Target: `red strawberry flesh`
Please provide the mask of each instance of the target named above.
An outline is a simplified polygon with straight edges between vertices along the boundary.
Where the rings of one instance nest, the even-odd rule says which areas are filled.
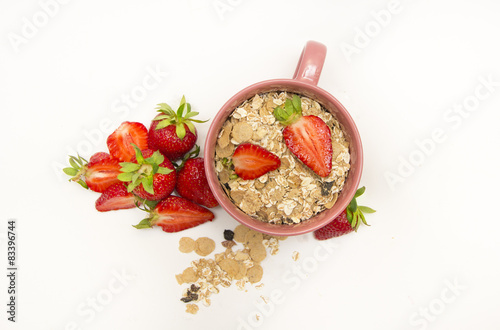
[[[297,156],[302,162],[316,173],[322,177],[326,177],[330,174],[332,166],[332,152],[331,133],[329,128],[323,120],[316,116],[303,116],[291,125],[285,127],[283,131],[284,140],[287,146],[293,154]]]
[[[214,215],[211,211],[188,200],[177,196],[169,196],[158,204],[154,211],[154,218],[151,222],[152,225],[156,225],[162,227],[163,231],[168,232],[176,232],[197,226],[208,221],[213,221]]]
[[[129,162],[135,154],[135,151],[132,145],[132,143],[138,146],[140,150],[147,149],[148,147],[148,132],[146,127],[142,123],[134,122],[124,122],[107,138],[107,144],[111,154],[115,158],[123,162]]]
[[[120,182],[117,177],[120,173],[120,166],[117,159],[108,158],[110,159],[103,159],[97,162],[90,164],[86,170],[85,175],[85,181],[89,188],[90,189],[97,192],[102,192],[112,185]]]
[[[106,189],[96,201],[95,205],[97,210],[101,212],[105,212],[113,210],[127,209],[134,208],[136,200],[135,196],[131,193],[127,192],[126,186],[122,183],[118,183],[111,186]]]
[[[105,152],[98,152],[93,155],[92,155],[90,159],[89,158],[88,166],[92,166],[92,165],[104,160],[107,160],[112,159],[112,156],[109,154]]]
[[[232,160],[236,174],[241,178],[245,180],[250,180],[255,179],[271,171],[278,169],[281,164],[280,158],[260,146],[248,143],[243,143],[237,147],[233,155]]]

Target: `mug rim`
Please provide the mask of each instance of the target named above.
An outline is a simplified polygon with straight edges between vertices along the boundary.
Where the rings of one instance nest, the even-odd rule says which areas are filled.
[[[359,185],[363,166],[363,153],[361,139],[354,121],[347,110],[335,97],[325,90],[315,85],[295,79],[272,79],[255,83],[241,90],[231,97],[220,109],[214,117],[207,133],[204,150],[204,164],[208,183],[215,197],[221,206],[232,217],[246,226],[257,231],[271,235],[280,236],[291,236],[305,234],[323,227],[341,213],[351,201]],[[343,130],[348,136],[351,159],[349,172],[346,177],[344,186],[339,195],[337,201],[331,209],[326,209],[308,219],[296,224],[272,224],[261,221],[246,214],[233,203],[222,188],[215,170],[215,147],[219,133],[224,123],[232,112],[245,101],[257,94],[270,92],[285,91],[309,97],[318,102],[338,120]],[[355,157],[355,169],[352,163]],[[355,153],[353,158],[353,144]]]

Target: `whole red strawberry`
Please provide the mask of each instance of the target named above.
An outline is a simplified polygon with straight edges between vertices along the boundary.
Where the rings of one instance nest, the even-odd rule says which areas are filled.
[[[166,156],[171,161],[175,161],[181,158],[192,149],[196,142],[197,138],[197,132],[193,122],[202,123],[206,121],[196,120],[192,118],[200,113],[192,112],[190,103],[186,103],[184,95],[176,113],[167,103],[160,103],[157,108],[160,113],[152,121],[148,135],[148,143],[150,148],[154,150],[160,150],[162,154]]]
[[[330,129],[322,119],[316,116],[302,116],[301,100],[299,96],[293,95],[292,100],[286,99],[284,109],[280,107],[276,107],[274,111],[275,118],[282,124],[286,126],[283,131],[283,137],[288,148],[296,157],[317,174],[322,177],[326,177],[330,174],[332,167],[332,154],[333,154]]]
[[[197,226],[208,221],[213,221],[214,215],[211,211],[184,198],[175,196],[169,196],[158,203],[150,213],[149,217],[143,220],[137,225],[133,227],[139,229],[150,228],[153,226],[160,226],[166,232],[176,232]]]
[[[90,158],[90,162],[87,162],[84,158],[80,157],[70,156],[69,161],[71,167],[63,168],[63,172],[72,177],[70,180],[78,183],[83,187],[98,192],[103,192],[110,186],[117,183],[121,183],[117,176],[120,174],[120,166],[117,160],[108,155],[107,153],[99,152],[94,155]]]
[[[365,191],[365,187],[358,189],[354,197],[346,209],[332,221],[325,226],[315,231],[314,234],[315,238],[319,240],[325,240],[334,237],[338,237],[357,230],[362,222],[366,225],[368,225],[365,219],[363,212],[368,213],[372,213],[376,211],[366,206],[358,206],[357,203],[356,198],[362,195]]]
[[[148,145],[147,139],[148,133],[147,128],[142,123],[136,122],[131,122],[125,121],[107,138],[107,146],[112,156],[120,161],[130,162],[135,153],[132,143],[138,146],[140,150],[147,149]]]
[[[212,192],[210,189],[206,176],[204,164],[204,159],[200,157],[187,159],[178,171],[177,177],[176,188],[175,188],[179,195],[191,201],[209,208],[215,207],[219,205]],[[197,151],[199,152],[199,147],[197,147]]]
[[[120,162],[122,174],[118,175],[118,179],[127,183],[127,191],[133,193],[143,199],[156,201],[161,200],[171,194],[175,187],[176,175],[173,164],[158,151],[147,149],[141,151],[135,144],[133,144],[136,154],[131,162]]]

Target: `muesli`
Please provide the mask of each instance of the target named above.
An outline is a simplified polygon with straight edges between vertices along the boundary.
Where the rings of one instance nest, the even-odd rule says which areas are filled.
[[[317,102],[300,94],[303,116],[314,115],[321,118],[331,130],[331,139],[333,152],[331,173],[326,177],[320,177],[305,165],[289,151],[282,137],[283,125],[276,120],[273,114],[275,108],[284,104],[286,99],[291,99],[294,94],[285,92],[270,92],[256,95],[237,107],[225,122],[218,136],[215,158],[215,166],[220,183],[228,196],[243,212],[259,220],[275,224],[294,224],[308,219],[335,204],[338,194],[342,189],[350,167],[349,145],[340,124],[332,114],[326,110]],[[261,146],[279,157],[281,161],[281,167],[254,180],[244,180],[236,176],[231,167],[231,158],[236,147],[243,143],[251,143]]]

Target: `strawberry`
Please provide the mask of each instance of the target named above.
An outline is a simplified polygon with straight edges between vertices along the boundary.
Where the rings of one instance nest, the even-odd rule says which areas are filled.
[[[136,207],[137,199],[132,193],[128,192],[126,186],[122,183],[117,183],[107,188],[96,201],[95,206],[98,211],[103,212],[114,210],[127,209]]]
[[[90,157],[88,164],[88,166],[92,166],[95,163],[97,163],[103,160],[108,160],[113,158],[111,155],[105,152],[98,152],[96,153]]]
[[[64,172],[72,177],[69,181],[74,181],[78,183],[83,187],[98,192],[102,192],[112,185],[120,182],[121,181],[117,178],[120,173],[120,166],[117,160],[111,157],[107,157],[105,153],[98,153],[91,157],[91,162],[88,162],[83,158],[79,156],[78,157],[70,156],[69,162],[71,166],[63,169]]]
[[[130,162],[121,162],[120,164],[122,173],[118,175],[118,179],[127,183],[127,191],[133,193],[143,199],[150,200],[161,200],[171,194],[175,187],[176,175],[173,164],[158,151],[154,151],[150,149],[140,150],[135,144],[131,144],[135,150],[135,155]]]
[[[215,207],[219,205],[212,192],[210,189],[206,176],[204,164],[204,159],[197,156],[199,152],[199,147],[197,146],[193,154],[194,158],[188,158],[178,169],[176,186],[175,188],[179,195],[191,201],[209,208]]]
[[[200,123],[207,122],[193,119],[193,117],[199,114],[198,112],[191,112],[191,105],[187,103],[184,96],[176,113],[167,103],[160,103],[157,109],[159,113],[152,121],[148,135],[148,143],[150,148],[154,150],[159,150],[171,161],[175,161],[182,158],[188,152],[192,149],[196,142],[197,138],[197,132],[193,122]]]
[[[322,177],[326,177],[330,174],[332,167],[332,150],[331,133],[330,129],[322,119],[316,116],[302,116],[301,101],[300,96],[294,95],[292,100],[287,99],[285,103],[285,108],[277,107],[274,110],[274,116],[280,123],[284,125],[283,136],[286,144],[289,149],[296,157],[317,174]]]
[[[150,211],[149,217],[143,220],[137,225],[133,227],[139,229],[150,228],[153,226],[160,226],[166,232],[176,232],[197,226],[208,221],[213,221],[214,215],[211,211],[184,198],[175,196],[170,196],[158,203],[154,209]]]
[[[262,147],[249,143],[243,143],[238,146],[233,154],[232,161],[236,174],[244,180],[250,180],[255,179],[271,171],[278,169],[281,164],[280,158]]]
[[[134,148],[132,147],[132,143],[138,146],[140,150],[147,149],[148,147],[148,132],[146,127],[142,123],[136,122],[131,122],[125,121],[107,138],[107,146],[112,156],[122,162],[130,162],[135,154]]]
[[[356,198],[362,195],[365,191],[365,187],[358,189],[354,197],[346,209],[332,221],[325,226],[315,231],[314,234],[315,238],[319,240],[323,240],[344,235],[357,230],[362,222],[366,225],[368,225],[365,219],[363,212],[368,213],[372,213],[376,211],[366,206],[358,206],[357,203]]]

